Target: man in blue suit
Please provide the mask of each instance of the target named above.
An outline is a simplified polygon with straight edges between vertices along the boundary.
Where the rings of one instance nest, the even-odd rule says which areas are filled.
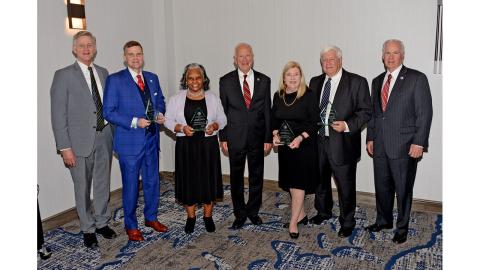
[[[124,58],[127,68],[109,76],[106,82],[103,111],[104,118],[116,126],[114,138],[114,150],[118,155],[122,176],[122,182],[123,188],[122,193],[125,227],[129,240],[136,241],[143,241],[144,239],[138,227],[136,212],[138,196],[139,177],[141,173],[145,205],[144,212],[145,226],[150,227],[159,232],[166,232],[168,228],[157,220],[157,215],[159,199],[159,124],[164,123],[165,102],[157,75],[142,70],[144,62],[143,57],[143,49],[140,43],[136,41],[129,41],[124,46]]]

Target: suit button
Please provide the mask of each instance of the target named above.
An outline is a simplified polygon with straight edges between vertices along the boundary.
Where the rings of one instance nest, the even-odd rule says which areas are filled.
[[[96,129],[96,126],[94,126],[92,127]]]

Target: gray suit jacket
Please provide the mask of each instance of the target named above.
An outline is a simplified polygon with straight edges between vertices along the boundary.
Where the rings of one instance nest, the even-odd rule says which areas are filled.
[[[76,61],[75,63],[62,69],[56,71],[53,80],[50,92],[51,98],[51,121],[57,150],[68,148],[72,148],[76,156],[86,157],[89,156],[93,149],[96,132],[96,108],[88,85],[79,65]],[[99,76],[101,85],[104,87],[108,71],[104,68],[94,64]]]
[[[428,141],[432,119],[433,112],[432,105],[432,99],[427,77],[422,73],[416,70],[403,66],[393,87],[387,104],[386,111],[382,113],[381,104],[381,91],[385,72],[376,77],[372,83],[372,94],[373,116],[368,124],[367,137],[367,141],[374,141],[374,156],[386,156],[391,159],[395,159],[408,157],[408,154],[411,144],[423,146],[425,151],[428,146]]]

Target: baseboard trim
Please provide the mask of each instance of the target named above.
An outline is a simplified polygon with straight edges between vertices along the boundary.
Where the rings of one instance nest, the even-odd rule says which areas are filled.
[[[42,221],[44,231],[55,229],[77,218],[77,215],[75,207],[64,211],[48,218]],[[441,214],[443,209],[442,202],[420,199],[413,199],[412,210],[417,211],[436,213]],[[357,191],[357,203],[364,203],[366,204],[375,205],[375,193]],[[264,189],[272,191],[283,191],[278,186],[278,182],[275,180],[264,179]],[[122,188],[120,188],[110,192],[110,206],[115,202],[121,204]],[[160,173],[161,179],[174,179],[174,172],[162,171]],[[226,185],[230,183],[230,179],[229,175],[223,175],[223,181]],[[336,189],[333,189],[333,194],[334,198],[337,198],[337,193]],[[248,183],[248,179],[245,177],[245,183]]]

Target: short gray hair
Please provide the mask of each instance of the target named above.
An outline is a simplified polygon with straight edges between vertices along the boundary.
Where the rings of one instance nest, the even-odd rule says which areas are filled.
[[[388,39],[390,40],[386,40],[383,44],[382,49],[382,54],[386,53],[385,52],[385,51],[387,44],[392,42],[393,43],[398,43],[400,46],[401,54],[404,55],[405,53],[405,49],[404,45],[402,41],[397,39]]]
[[[336,46],[332,45],[330,45],[323,48],[320,53],[320,59],[322,62],[323,55],[328,52],[332,50],[335,51],[337,58],[342,59],[342,52],[340,48]]]

